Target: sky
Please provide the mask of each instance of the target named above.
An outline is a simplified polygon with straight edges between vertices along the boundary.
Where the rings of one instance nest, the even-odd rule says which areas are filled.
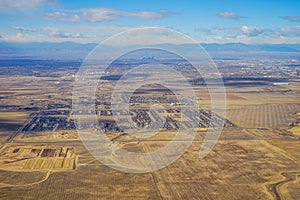
[[[13,42],[61,42],[70,41],[82,43],[100,42],[105,39],[123,31],[129,30],[134,28],[154,26],[167,28],[181,32],[201,43],[219,43],[238,42],[250,44],[257,44],[300,43],[300,1],[294,0],[217,0],[165,0],[159,1],[151,0],[108,0],[106,1],[98,0],[0,0],[0,41]],[[157,37],[163,33],[153,33],[151,37]],[[174,40],[169,43],[181,43],[178,41]]]

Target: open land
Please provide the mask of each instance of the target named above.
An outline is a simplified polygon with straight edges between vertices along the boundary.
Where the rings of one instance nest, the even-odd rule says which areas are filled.
[[[299,154],[300,144],[299,120],[300,106],[300,80],[293,72],[300,67],[288,67],[289,72],[276,78],[260,78],[278,73],[270,67],[275,63],[268,64],[262,73],[258,68],[255,77],[250,73],[245,77],[245,70],[255,70],[250,67],[241,69],[240,74],[232,74],[232,70],[237,73],[238,61],[220,65],[220,70],[224,78],[227,98],[227,116],[215,116],[219,121],[225,119],[225,126],[218,142],[211,152],[204,158],[199,158],[199,150],[209,125],[211,100],[210,96],[205,85],[192,80],[194,90],[198,98],[196,100],[202,108],[198,110],[197,120],[196,137],[186,152],[177,160],[165,168],[153,172],[137,174],[118,171],[101,163],[89,153],[77,134],[72,107],[72,89],[76,68],[57,67],[48,69],[32,68],[33,74],[28,75],[28,71],[22,72],[18,66],[10,66],[10,70],[16,70],[21,74],[15,75],[7,74],[7,67],[1,66],[0,91],[0,199],[201,199],[300,199],[300,158]],[[110,95],[112,87],[122,73],[117,70],[108,73],[104,80],[105,86],[97,90],[96,111],[97,119],[104,134],[121,148],[134,152],[150,152],[161,148],[173,139],[180,124],[188,128],[190,117],[180,113],[180,107],[173,94],[165,88],[153,85],[144,86],[135,92],[131,98],[130,114],[126,115],[120,109],[118,117],[122,124],[121,128],[115,123],[110,106]],[[151,121],[160,122],[165,115],[166,122],[159,133],[147,138],[133,136],[121,129],[131,127],[127,119],[132,118],[135,127],[152,127]],[[149,111],[150,106],[158,103],[167,108],[165,112],[158,110],[156,114]],[[90,113],[81,112],[80,116],[88,118]],[[184,73],[189,74],[189,70],[184,68]],[[227,66],[236,65],[234,70]],[[189,108],[188,102],[183,107]],[[273,84],[279,82],[289,84]]]

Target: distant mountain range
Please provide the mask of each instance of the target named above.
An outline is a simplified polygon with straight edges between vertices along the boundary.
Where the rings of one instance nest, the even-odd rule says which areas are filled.
[[[94,48],[98,45],[94,43],[83,44],[71,42],[64,42],[60,43],[46,42],[22,43],[16,43],[0,42],[0,58],[25,58],[48,59],[70,59],[72,60],[77,58],[82,59]]]
[[[91,43],[83,44],[72,42],[64,42],[60,43],[46,42],[24,43],[16,43],[0,42],[0,59],[21,58],[53,59],[68,59],[72,60],[76,59],[80,60],[84,58],[91,50],[98,45],[95,43]],[[211,54],[216,55],[232,53],[231,54],[237,53],[236,54],[250,53],[254,54],[287,53],[300,53],[300,44],[254,44],[232,43],[219,44],[213,43],[208,44],[206,43],[201,45],[205,50]],[[181,44],[177,45],[173,44],[160,44],[155,46],[159,48],[163,48],[167,46],[177,47],[180,46],[190,52],[192,45],[188,44]],[[113,48],[108,48],[108,52],[113,50]]]
[[[300,44],[254,44],[252,45],[240,43],[228,43],[224,44],[202,44],[202,45],[208,52],[212,51],[224,51],[241,52],[258,51],[277,52],[300,52]]]

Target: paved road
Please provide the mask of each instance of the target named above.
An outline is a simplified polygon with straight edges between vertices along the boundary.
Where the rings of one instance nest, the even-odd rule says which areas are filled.
[[[31,116],[27,118],[27,119],[24,123],[24,125],[20,127],[17,131],[10,136],[9,137],[6,142],[7,143],[12,143],[14,139],[23,129],[31,120],[39,114],[39,112],[32,114]]]

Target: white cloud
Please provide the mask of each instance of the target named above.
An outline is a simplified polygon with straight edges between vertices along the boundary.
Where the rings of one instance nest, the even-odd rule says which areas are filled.
[[[2,40],[10,42],[59,42],[70,41],[82,43],[90,43],[92,42],[99,43],[108,38],[114,35],[100,32],[96,35],[89,35],[88,32],[84,32],[84,34],[78,33],[72,29],[72,33],[68,31],[68,27],[65,27],[65,29],[60,29],[53,27],[47,27],[41,28],[38,32],[32,33],[5,34]],[[137,45],[141,44],[146,45],[151,45],[155,43],[162,44],[168,43],[173,44],[178,44],[187,43],[191,41],[187,39],[185,40],[172,32],[173,31],[162,29],[150,29],[139,27],[141,29],[137,32],[127,32],[120,37],[112,42],[111,45],[119,46],[126,45]],[[110,26],[111,30],[117,30],[118,28],[125,29],[124,27]],[[106,27],[101,27],[104,29]],[[129,41],[128,36],[130,39]]]
[[[11,28],[18,31],[27,32],[36,32],[37,30],[38,29],[32,28],[28,28],[21,26],[14,26]]]
[[[234,38],[243,36],[248,37],[254,37],[262,35],[270,32],[270,30],[265,29],[261,29],[255,26],[249,26],[243,25],[245,26],[238,27],[232,28],[234,27],[215,27],[216,30],[221,31],[221,35],[224,35],[229,38]]]
[[[93,8],[89,9],[84,9],[74,10],[60,11],[49,13],[46,15],[46,19],[51,20],[63,21],[72,22],[86,21],[87,22],[96,22],[111,21],[118,18],[125,17],[133,17],[145,19],[159,19],[167,17],[176,14],[176,13],[171,11],[165,10],[160,10],[155,12],[145,11],[140,11],[130,12],[104,8]]]
[[[204,39],[206,43],[214,42],[218,43],[237,42],[252,44],[261,43],[279,44],[282,43],[300,43],[300,26],[288,26],[275,29],[262,29],[258,27],[254,26],[242,26],[240,27],[215,27],[217,35],[213,37],[208,37]]]
[[[134,45],[148,45],[150,46],[154,44],[180,44],[189,43],[192,41],[186,37],[179,36],[176,32],[170,29],[162,29],[162,27],[152,28],[154,27],[148,28],[150,27],[139,27],[133,31],[129,30],[124,32],[116,37],[112,40],[109,41],[109,45],[115,46]]]
[[[36,7],[43,4],[49,3],[53,3],[57,0],[0,0],[0,9],[14,8],[21,9],[32,7]]]
[[[280,18],[293,22],[300,22],[300,16],[281,16]]]
[[[58,32],[53,32],[48,35],[50,36],[62,38],[82,38],[83,36],[83,35],[79,33],[74,33],[64,32],[56,31]]]
[[[282,36],[289,37],[300,37],[300,26],[288,26],[280,28],[275,31],[275,34]]]
[[[88,25],[80,25],[78,26],[72,26],[72,29],[76,30],[80,30],[96,32],[120,32],[134,28],[137,28],[137,26],[131,26],[113,25],[104,25],[100,26]]]
[[[64,12],[60,12],[59,11],[52,13],[48,13],[46,17],[47,19],[51,20],[66,21],[70,22],[79,21],[80,19],[80,17],[76,14],[71,15]]]
[[[218,16],[222,18],[234,19],[237,20],[242,18],[246,18],[247,17],[237,15],[237,14],[233,12],[229,12],[225,11],[227,12],[221,12],[217,13],[217,17]]]
[[[18,33],[16,34],[3,34],[3,38],[1,38],[2,41],[11,42],[54,42],[60,42],[71,41],[81,43],[85,43],[94,42],[90,40],[92,39],[91,38],[81,37],[77,37],[74,33],[73,36],[65,37],[59,37],[56,35],[51,36],[47,34],[41,34],[43,33],[37,34]]]
[[[207,35],[215,35],[217,34],[210,29],[203,27],[199,27],[195,28],[196,33],[197,32],[201,32],[206,34]]]
[[[82,38],[83,36],[83,34],[77,32],[75,33],[71,33],[67,31],[63,31],[58,29],[58,28],[49,27],[39,28],[31,28],[20,26],[12,26],[11,28],[14,30],[22,32],[18,34],[28,33],[26,34],[33,33],[37,32],[41,34],[45,34],[51,37],[68,38]]]
[[[238,28],[226,27],[216,27],[215,29],[222,32],[218,34],[223,38],[232,38],[230,39],[239,38],[264,38],[277,39],[279,40],[283,38],[293,38],[300,37],[300,26],[287,26],[279,28],[273,29],[262,29],[258,27],[254,26],[247,26],[245,25]]]
[[[136,17],[146,19],[159,19],[167,17],[171,15],[177,14],[177,13],[167,10],[160,10],[156,12],[143,11],[137,12],[131,12],[133,13],[127,12],[124,16],[132,17]]]
[[[62,27],[41,27],[37,28],[17,26],[11,27],[20,33],[13,34],[1,34],[1,41],[20,42],[59,42],[70,41],[82,43],[88,43],[93,42],[98,43],[114,35],[114,34],[129,30],[133,28],[142,28],[144,27],[130,26],[123,26],[111,25],[99,26],[72,24],[67,24]],[[275,44],[280,43],[300,43],[300,26],[288,26],[275,29],[263,29],[253,26],[242,26],[238,27],[223,27],[210,29],[203,27],[194,30],[206,33],[208,34],[204,38],[201,34],[194,36],[200,42],[212,43],[216,42],[216,43],[239,42],[252,44],[255,43],[271,43]],[[167,43],[180,44],[186,42],[181,40],[173,35],[169,31],[165,31],[161,29],[153,30],[149,31],[141,29],[139,35],[135,35],[134,40],[128,41],[128,38],[123,38],[119,41],[116,41],[114,45],[139,44],[151,44],[158,37],[160,43]],[[216,33],[216,35],[211,34],[209,32]]]
[[[83,38],[84,36],[83,34],[79,33],[75,32],[77,33],[72,33],[65,31],[60,30],[56,28],[48,27],[44,28],[41,30],[47,33],[46,34],[50,37],[65,38]]]
[[[259,35],[263,33],[263,31],[256,27],[252,26],[242,26],[240,29],[242,35],[245,35],[249,37],[254,37]]]

